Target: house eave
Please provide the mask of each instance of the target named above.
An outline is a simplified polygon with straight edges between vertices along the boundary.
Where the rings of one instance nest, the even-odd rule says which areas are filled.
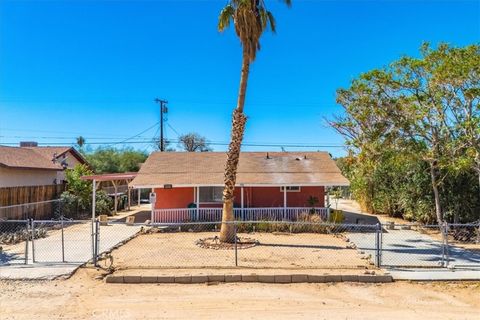
[[[244,184],[240,183],[235,185],[238,187],[285,187],[283,186],[290,187],[296,186],[305,187],[316,187],[320,186],[324,187],[328,187],[349,186],[349,183],[287,183],[265,184]],[[167,185],[172,188],[202,187],[223,187],[225,184],[164,184],[138,185],[130,183],[129,186],[135,189],[159,189],[163,188]]]

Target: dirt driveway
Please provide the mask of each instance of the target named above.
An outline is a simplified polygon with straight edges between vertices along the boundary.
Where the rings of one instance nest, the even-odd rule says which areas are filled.
[[[152,285],[105,284],[102,280],[93,280],[98,272],[92,269],[80,269],[70,280],[12,282],[0,281],[0,319],[159,319],[352,319],[477,319],[480,312],[480,283],[433,283],[425,284],[402,282],[383,284],[340,283],[334,284],[251,284],[243,283],[208,285]]]

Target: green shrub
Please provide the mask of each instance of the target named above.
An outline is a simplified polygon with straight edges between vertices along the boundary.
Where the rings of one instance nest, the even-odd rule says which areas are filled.
[[[329,222],[337,224],[341,223],[346,219],[342,210],[331,209],[330,216],[328,220]]]

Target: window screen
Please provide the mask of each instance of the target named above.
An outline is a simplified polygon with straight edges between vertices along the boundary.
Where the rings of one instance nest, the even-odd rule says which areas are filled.
[[[200,187],[199,190],[199,198],[200,202],[222,202],[223,191],[223,187]]]

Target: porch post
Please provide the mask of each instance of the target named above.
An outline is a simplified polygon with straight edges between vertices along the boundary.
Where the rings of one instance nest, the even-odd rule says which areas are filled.
[[[284,186],[284,220],[286,217],[287,201],[287,188],[288,187]]]
[[[326,195],[326,207],[328,208],[330,204],[330,199],[329,188],[327,187],[323,188],[325,189]]]
[[[128,211],[132,210],[131,209],[131,189],[128,185],[128,181],[127,183],[128,195]]]
[[[198,221],[199,217],[199,186],[197,186],[196,189],[196,218]]]
[[[140,204],[141,193],[141,189],[137,189],[138,191],[138,206],[140,206],[141,202]]]
[[[92,253],[92,257],[95,256],[95,244],[96,246],[95,239],[95,231],[94,227],[95,223],[96,200],[96,181],[97,180],[93,179],[93,183],[92,200],[92,216],[91,233]]]
[[[244,187],[242,183],[241,188],[241,212],[242,220],[245,220],[244,207]]]
[[[114,186],[114,211],[116,215],[117,213],[117,206],[118,208],[117,201],[117,186],[116,182],[112,180],[112,182]]]
[[[151,218],[150,223],[154,223],[154,212],[156,204],[157,203],[151,203]],[[154,191],[154,188],[151,188],[151,193],[155,192]],[[149,201],[151,199],[150,197]]]
[[[96,181],[97,180],[93,179],[93,184],[92,201],[92,226],[95,219],[96,203]]]

